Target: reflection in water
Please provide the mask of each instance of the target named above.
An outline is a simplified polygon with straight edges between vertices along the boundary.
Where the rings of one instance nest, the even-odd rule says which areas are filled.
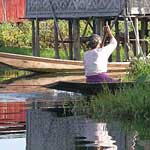
[[[25,109],[25,103],[23,102],[1,102],[0,100],[0,135],[10,134],[15,133],[24,133],[25,131],[25,122],[26,118]]]
[[[46,110],[36,109],[31,109],[33,110],[28,110],[27,115],[27,150],[83,150],[137,150],[149,150],[150,144],[150,140],[139,139],[139,136],[136,131],[135,134],[127,135],[121,128],[119,122],[104,123],[106,122],[96,122],[93,120],[84,116],[66,116],[66,117],[58,115],[60,110],[61,109],[57,109],[56,112],[50,109]]]
[[[25,134],[19,134],[21,135],[15,134],[17,135],[12,134],[14,135],[11,135],[7,136],[9,135],[1,136],[0,134],[0,149],[3,150],[12,150],[10,149],[17,150],[26,150],[26,139]]]
[[[0,94],[0,148],[7,150],[11,149],[5,147],[6,141],[10,141],[17,142],[17,144],[22,143],[22,147],[18,150],[25,150],[25,125],[27,128],[27,150],[88,150],[100,150],[104,149],[109,150],[149,150],[150,144],[149,138],[140,140],[138,134],[126,135],[122,129],[120,128],[120,124],[116,122],[110,123],[101,122],[97,122],[91,119],[84,116],[74,116],[70,113],[70,109],[67,109],[63,106],[68,102],[79,101],[82,96],[80,94],[68,93],[60,91],[52,90],[51,92],[45,93],[19,93]],[[69,116],[64,116],[64,107],[66,112],[65,115],[69,114]],[[27,115],[27,123],[26,120],[26,113]],[[16,150],[18,148],[12,147]],[[24,144],[21,142],[24,140]]]
[[[27,117],[27,150],[60,150],[58,149],[65,150],[83,150],[86,148],[93,150],[96,149],[101,149],[103,148],[111,150],[115,150],[119,149],[121,150],[125,150],[125,140],[126,136],[125,135],[116,125],[116,123],[114,124],[99,123],[95,122],[91,119],[86,118],[82,116],[78,116],[60,117],[57,116],[57,113],[48,111],[44,111],[36,109],[37,110],[28,110]]]
[[[26,76],[31,74],[32,73],[28,71],[16,70],[9,67],[3,66],[0,64],[0,82],[14,78],[16,78],[22,76]]]

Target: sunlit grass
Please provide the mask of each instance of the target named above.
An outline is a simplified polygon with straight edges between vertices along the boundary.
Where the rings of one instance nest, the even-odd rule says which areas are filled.
[[[33,56],[32,49],[33,48],[25,48],[27,47],[23,48],[19,48],[7,47],[0,47],[0,52],[10,53],[17,54],[32,56]],[[55,53],[54,49],[46,48],[48,49],[41,49],[40,52],[40,57],[53,58],[55,58]],[[60,58],[62,59],[66,59],[65,51],[61,49],[59,50]]]

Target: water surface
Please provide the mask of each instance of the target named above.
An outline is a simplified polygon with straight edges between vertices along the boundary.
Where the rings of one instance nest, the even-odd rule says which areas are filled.
[[[39,78],[37,76],[31,80],[31,78],[22,78],[13,80],[9,79],[5,79],[5,86],[0,87],[0,148],[3,150],[11,150],[12,148],[16,150],[84,150],[100,150],[104,149],[111,150],[150,150],[150,131],[149,124],[144,123],[144,121],[137,122],[126,121],[122,122],[117,120],[112,119],[111,121],[105,121],[100,118],[95,119],[91,118],[89,114],[77,115],[74,108],[74,104],[82,99],[87,100],[85,97],[78,93],[73,93],[69,92],[46,89],[38,85],[41,83],[42,84],[48,83],[50,78],[45,77]],[[26,86],[30,84],[30,86]]]

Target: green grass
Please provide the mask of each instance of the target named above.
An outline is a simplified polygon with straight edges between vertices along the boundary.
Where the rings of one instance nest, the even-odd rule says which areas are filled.
[[[138,80],[142,82],[146,81],[150,81],[150,59],[148,58],[144,59],[146,60],[144,62],[142,58],[137,59],[139,58],[135,58],[131,60],[131,70],[128,75],[127,78],[127,80],[133,80],[131,81],[136,80]]]
[[[6,47],[0,47],[0,52],[11,53],[17,54],[26,55],[32,56],[33,55],[32,52],[32,48],[20,48]],[[40,56],[43,57],[51,58],[55,58],[55,53],[53,49],[41,49],[40,52]],[[60,56],[61,59],[66,59],[65,52],[61,49],[59,50]]]
[[[28,55],[32,55],[32,49],[30,48],[20,48],[6,47],[0,47],[0,52],[12,53],[17,54]]]
[[[150,98],[149,100],[150,94],[150,89],[149,84],[144,84],[140,83],[140,84],[137,83],[134,87],[130,88],[124,87],[124,88],[117,91],[115,92],[117,93],[111,93],[106,86],[106,89],[102,93],[95,96],[92,96],[88,102],[85,102],[85,100],[81,101],[81,103],[76,107],[78,112],[80,113],[84,113],[88,112],[92,118],[102,118],[109,119],[113,118],[120,119],[125,118],[130,120],[134,119],[136,120],[140,118],[142,118],[146,120],[150,120]]]
[[[100,95],[93,97],[93,99],[90,104],[91,111],[94,113],[98,113],[101,114],[102,117],[105,116],[116,118],[120,118],[120,119],[124,117],[131,119],[135,118],[133,119],[143,118],[147,120],[150,119],[150,98],[149,100],[150,95],[150,91],[149,84],[144,84],[140,83],[142,84],[136,84],[134,87],[130,88],[126,88],[126,87],[122,90],[118,91],[114,94],[108,91],[107,91]]]

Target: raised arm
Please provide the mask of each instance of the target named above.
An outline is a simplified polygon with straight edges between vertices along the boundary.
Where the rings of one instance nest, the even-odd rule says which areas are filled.
[[[108,56],[111,55],[111,54],[115,49],[117,46],[117,42],[111,31],[109,26],[108,25],[104,27],[104,31],[106,35],[107,36],[111,39],[110,40],[109,44],[103,47],[105,51],[105,54],[106,52]]]

